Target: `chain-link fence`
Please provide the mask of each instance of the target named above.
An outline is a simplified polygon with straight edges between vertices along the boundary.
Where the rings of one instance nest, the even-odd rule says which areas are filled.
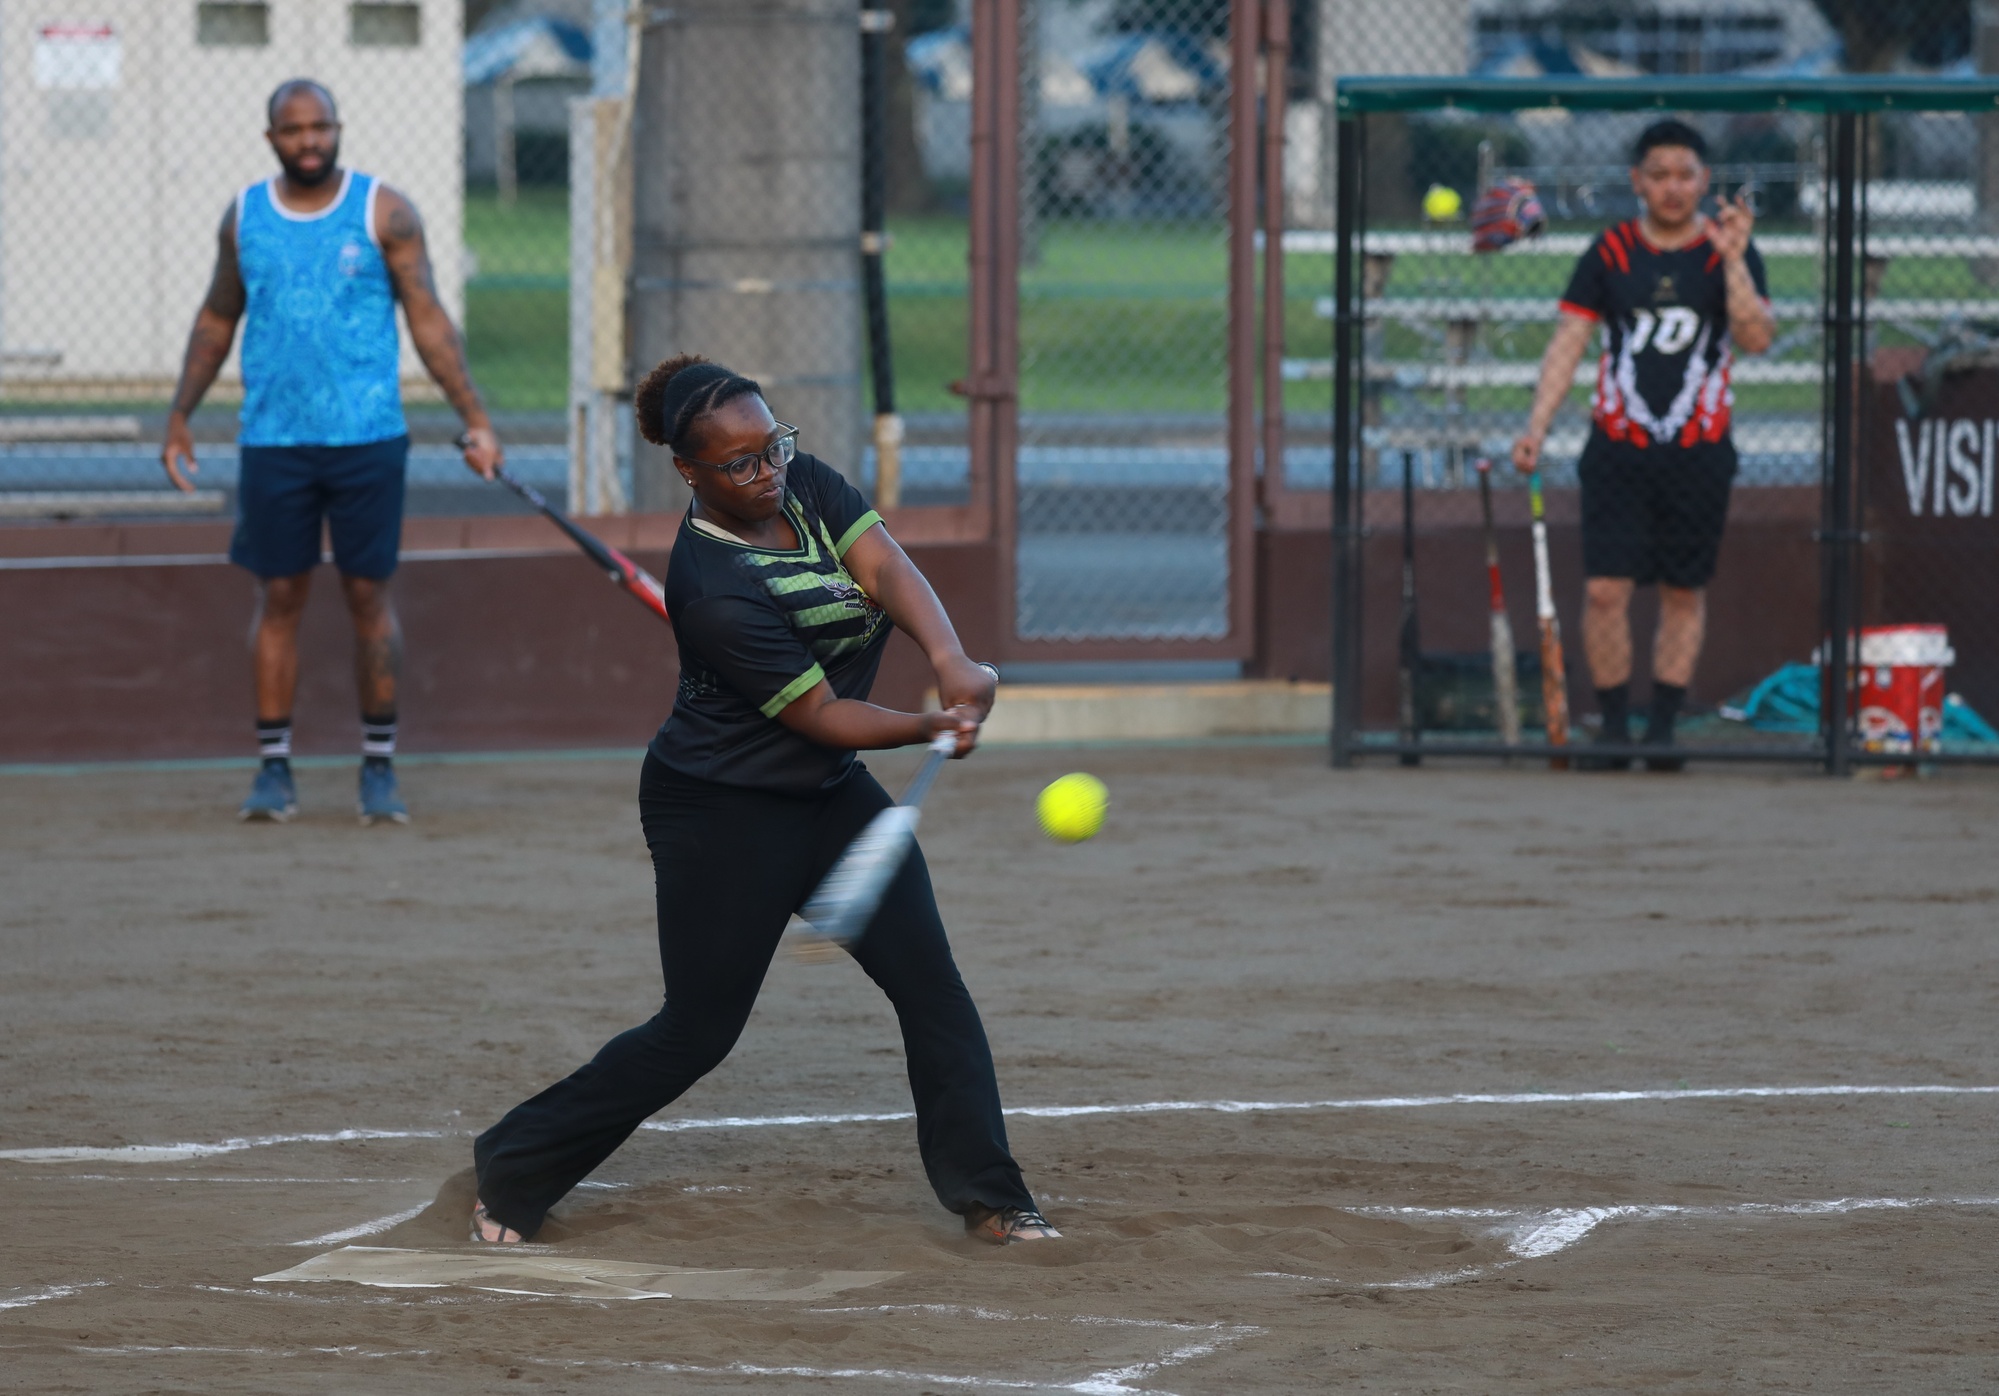
[[[1559,698],[1602,745],[1585,763],[1672,765],[1687,754],[1824,758],[1853,739],[1863,760],[1922,750],[1999,755],[1984,715],[1999,712],[1999,637],[1979,594],[1999,540],[1991,521],[1990,323],[1996,189],[1982,155],[1993,84],[1866,86],[1708,84],[1705,89],[1553,83],[1541,98],[1474,84],[1399,100],[1383,82],[1353,100],[1380,105],[1348,122],[1356,165],[1345,279],[1348,353],[1310,371],[1346,372],[1345,526],[1354,565],[1343,605],[1354,683],[1342,711],[1357,750],[1496,750],[1561,741]],[[1519,466],[1539,466],[1549,562],[1537,562],[1528,484]],[[1567,679],[1543,688],[1556,656],[1536,640],[1552,613]],[[1495,610],[1517,641],[1509,664],[1497,652]],[[1853,626],[1844,657],[1825,637]]]
[[[1096,7],[1040,3],[1023,11],[1029,100],[1023,103],[1017,633],[1023,639],[1217,640],[1229,632],[1229,534],[1227,274],[1230,61],[1228,5],[1198,0]]]

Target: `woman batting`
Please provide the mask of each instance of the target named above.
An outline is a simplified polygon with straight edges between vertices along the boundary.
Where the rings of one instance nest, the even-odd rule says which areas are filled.
[[[786,923],[873,814],[893,803],[854,752],[901,747],[954,731],[960,757],[970,752],[996,692],[991,674],[967,658],[936,595],[857,491],[817,458],[797,453],[797,431],[774,419],[756,383],[695,355],[662,362],[636,390],[637,425],[647,440],[667,447],[694,496],[674,546],[664,588],[679,647],[681,677],[672,713],[649,746],[640,779],[640,820],[654,863],[665,1004],[651,1020],[610,1040],[587,1065],[518,1106],[477,1139],[473,1240],[510,1243],[533,1237],[549,1210],[639,1126],[725,1059],[746,1021]],[[978,1013],[954,964],[920,851],[912,851],[852,955],[890,999],[901,1025],[923,1164],[936,1196],[975,1233],[1000,1244],[1058,1236],[1039,1212],[1008,1147],[992,1059]],[[932,663],[944,712],[893,712],[866,701],[892,626],[909,633]]]

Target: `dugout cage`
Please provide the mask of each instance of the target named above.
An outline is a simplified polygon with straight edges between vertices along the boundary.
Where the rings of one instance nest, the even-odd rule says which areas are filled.
[[[1542,721],[1528,493],[1507,457],[1527,415],[1563,287],[1599,232],[1640,216],[1627,173],[1635,138],[1650,121],[1676,115],[1704,133],[1716,191],[1751,188],[1777,335],[1766,353],[1732,363],[1737,470],[1717,567],[1707,591],[1707,639],[1673,753],[1688,758],[1814,762],[1837,774],[1861,765],[1999,761],[1999,625],[1989,598],[1999,551],[1993,492],[1999,361],[1999,82],[1988,80],[1435,79],[1343,79],[1337,95],[1333,324],[1333,645],[1335,765],[1372,755],[1564,758],[1589,741],[1594,702],[1581,638],[1583,585],[1577,464],[1591,421],[1580,390],[1596,382],[1601,343],[1593,341],[1543,452],[1555,602],[1563,634],[1573,745],[1553,746]],[[1499,738],[1477,468],[1490,459],[1499,556],[1515,650],[1522,733],[1514,743]],[[1530,182],[1547,214],[1544,232],[1480,254],[1440,186],[1470,213],[1481,193],[1510,178]],[[1634,736],[1641,736],[1655,604],[1642,587],[1632,608]],[[1911,682],[1923,690],[1913,732],[1898,728],[1896,693]],[[1606,757],[1660,753],[1637,745],[1597,748]]]

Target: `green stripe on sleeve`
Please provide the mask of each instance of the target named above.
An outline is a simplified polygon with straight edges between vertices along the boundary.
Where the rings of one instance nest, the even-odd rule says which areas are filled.
[[[855,541],[869,528],[884,521],[875,510],[869,510],[844,532],[834,547],[835,556],[842,559]]]
[[[762,706],[760,710],[765,717],[775,719],[780,712],[798,698],[825,680],[825,673],[816,661],[807,671],[792,681]]]

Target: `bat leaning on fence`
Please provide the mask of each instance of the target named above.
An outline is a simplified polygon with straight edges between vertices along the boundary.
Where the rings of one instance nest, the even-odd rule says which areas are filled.
[[[873,434],[876,457],[875,501],[879,507],[892,508],[901,505],[901,448],[904,437],[904,422],[896,407],[892,344],[883,259],[891,241],[886,229],[888,97],[888,45],[894,16],[886,9],[862,8],[861,86],[862,94],[861,190],[863,307],[875,412]]]
[[[618,585],[664,620],[670,620],[664,599],[662,583],[619,551],[576,524],[543,497],[538,490],[513,476],[503,466],[495,469],[496,479],[540,512],[565,534]]]
[[[1492,461],[1481,458],[1477,463],[1484,531],[1485,555],[1489,589],[1489,636],[1497,727],[1503,744],[1518,745],[1521,731],[1515,648],[1504,596],[1492,502]]]
[[[1550,745],[1564,746],[1568,744],[1569,722],[1566,695],[1566,680],[1559,621],[1553,598],[1540,472],[1536,470],[1530,478],[1533,547],[1536,572],[1536,609],[1540,635],[1541,672],[1547,741]],[[1562,771],[1568,768],[1567,756],[1551,757],[1551,767]]]
[[[1404,451],[1402,542],[1401,610],[1398,650],[1398,736],[1403,744],[1414,744],[1419,738],[1416,712],[1418,675],[1421,665],[1414,558],[1414,451]],[[1420,757],[1412,751],[1404,751],[1399,758],[1403,766],[1419,765]]]

